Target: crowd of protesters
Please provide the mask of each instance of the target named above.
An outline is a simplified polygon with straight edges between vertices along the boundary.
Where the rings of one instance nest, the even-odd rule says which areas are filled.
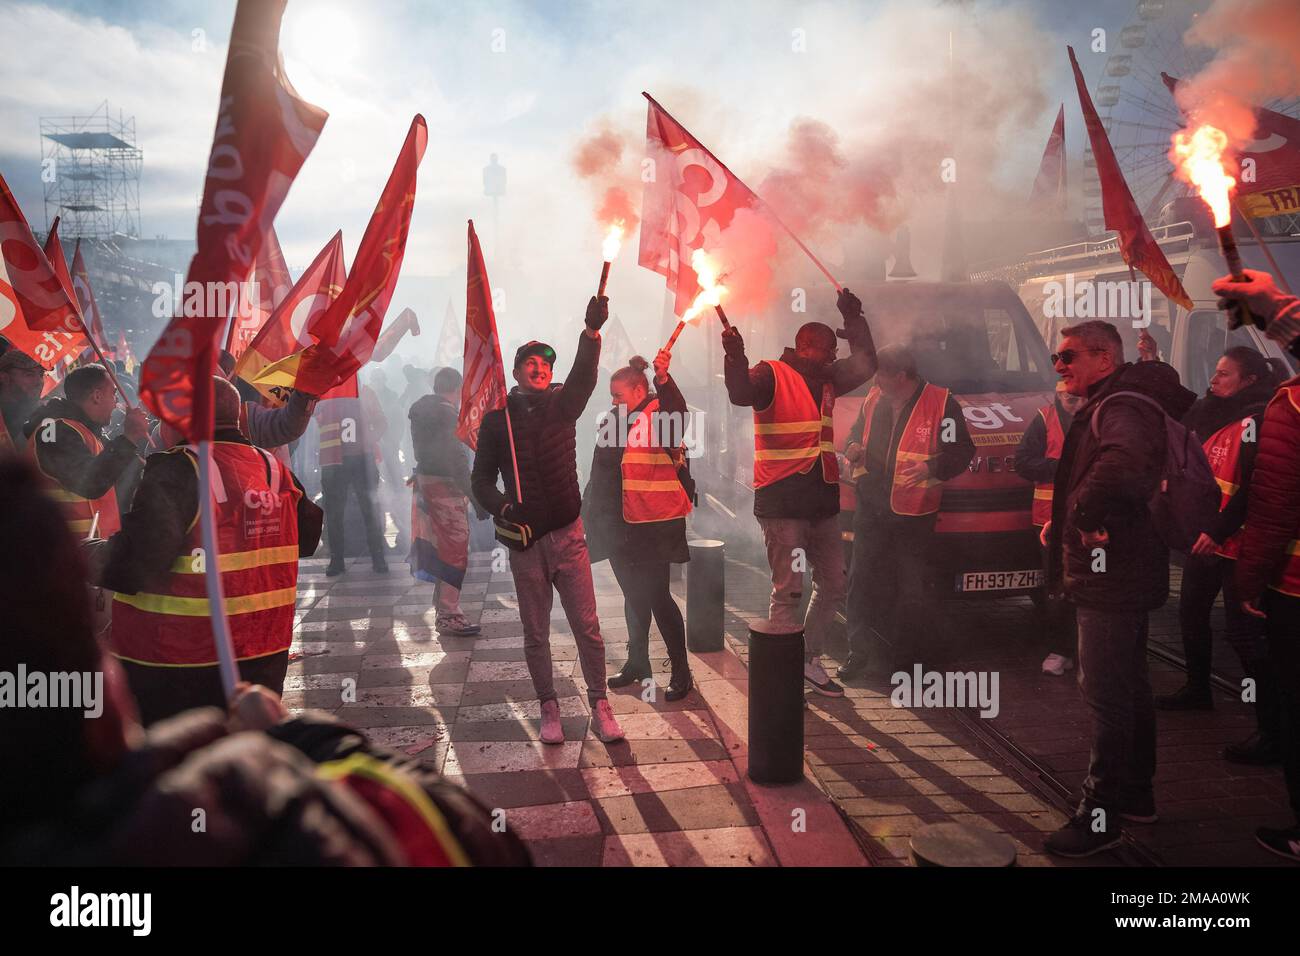
[[[83,365],[42,401],[45,368],[13,348],[0,353],[0,541],[48,541],[48,561],[29,562],[18,547],[1,548],[3,607],[20,609],[0,657],[0,668],[100,673],[108,686],[103,720],[68,711],[4,709],[0,743],[6,763],[29,771],[4,775],[0,861],[439,864],[528,862],[516,837],[495,832],[483,806],[410,759],[373,747],[360,732],[311,712],[291,719],[280,700],[290,655],[299,558],[315,555],[324,530],[330,577],[348,572],[346,508],[355,499],[373,572],[385,574],[390,519],[416,578],[431,583],[437,633],[470,638],[481,632],[460,608],[475,518],[488,519],[510,562],[544,745],[564,742],[550,646],[552,604],[557,590],[575,640],[596,738],[613,746],[624,739],[606,689],[653,683],[652,623],[668,648],[668,702],[694,692],[681,609],[671,591],[671,565],[688,561],[687,526],[696,492],[683,446],[688,402],[671,375],[671,352],[630,360],[612,374],[585,490],[579,487],[577,430],[596,388],[608,299],[591,298],[566,380],[555,382],[556,349],[534,340],[515,351],[506,405],[484,415],[472,456],[458,435],[461,373],[407,366],[401,396],[377,373],[347,398],[293,394],[276,407],[226,373],[214,377],[213,518],[230,644],[244,681],[232,696],[222,678],[207,592],[198,449],[116,398],[126,369]],[[1094,320],[1065,329],[1053,359],[1059,390],[1024,432],[1016,470],[1034,485],[1032,521],[1040,533],[1047,584],[1044,672],[1059,675],[1074,667],[1092,718],[1092,754],[1077,814],[1045,843],[1049,852],[1081,857],[1117,846],[1126,822],[1155,822],[1156,709],[1210,709],[1211,609],[1223,594],[1228,641],[1256,689],[1257,733],[1225,749],[1226,760],[1283,767],[1296,816],[1300,817],[1300,377],[1280,383],[1277,367],[1251,348],[1229,348],[1199,400],[1144,335],[1138,363],[1126,363],[1116,327]],[[922,573],[945,483],[965,470],[976,450],[952,392],[925,380],[909,347],[875,348],[862,301],[846,288],[836,301],[844,329],[809,321],[780,358],[750,364],[738,329],[722,333],[727,397],[754,414],[754,508],[771,567],[770,623],[804,641],[804,681],[813,694],[843,696],[820,659],[836,612],[846,611],[849,654],[835,676],[844,683],[916,655],[934,601]],[[1184,560],[1179,614],[1189,671],[1183,689],[1154,699],[1146,666],[1148,615],[1169,599],[1171,550],[1150,503],[1167,484],[1172,436],[1195,435],[1219,489],[1217,512],[1199,528]],[[1219,280],[1216,293],[1245,304],[1269,337],[1300,354],[1300,303],[1254,271],[1246,282]],[[591,565],[608,559],[623,596],[629,656],[608,676]],[[222,840],[191,846],[187,816],[175,839],[155,839],[219,779]],[[840,450],[857,494],[852,555],[846,572],[839,521]],[[871,383],[847,439],[837,449],[831,413],[837,398]],[[313,421],[323,510],[292,469]],[[1260,829],[1257,840],[1276,854],[1300,859],[1300,826]],[[812,595],[802,616],[804,568],[812,572]],[[396,495],[410,488],[410,518]]]

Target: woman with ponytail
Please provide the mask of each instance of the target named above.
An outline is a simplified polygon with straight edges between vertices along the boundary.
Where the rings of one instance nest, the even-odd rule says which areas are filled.
[[[668,372],[671,354],[661,349],[654,362],[655,392],[650,391],[646,360],[636,355],[611,377],[610,392],[614,404],[599,425],[590,478],[584,493],[583,516],[592,563],[608,558],[623,593],[628,634],[628,658],[622,669],[607,680],[612,689],[653,678],[649,649],[649,633],[652,617],[667,647],[672,669],[666,699],[673,702],[686,696],[693,686],[686,649],[684,621],[669,586],[669,564],[688,561],[685,518],[692,506],[693,488],[682,447],[687,404]]]
[[[1224,758],[1236,763],[1267,764],[1278,761],[1279,703],[1265,658],[1263,624],[1243,610],[1235,588],[1234,574],[1255,460],[1262,414],[1279,381],[1272,361],[1251,347],[1239,346],[1228,349],[1219,360],[1208,391],[1185,415],[1182,423],[1200,439],[1221,490],[1221,509],[1214,523],[1200,534],[1184,564],[1179,609],[1181,630],[1187,664],[1187,683],[1175,693],[1156,698],[1156,706],[1165,710],[1212,710],[1210,687],[1212,647],[1211,613],[1221,590],[1224,596],[1226,637],[1242,663],[1245,674],[1256,681],[1256,713],[1258,732],[1245,741],[1225,747]]]

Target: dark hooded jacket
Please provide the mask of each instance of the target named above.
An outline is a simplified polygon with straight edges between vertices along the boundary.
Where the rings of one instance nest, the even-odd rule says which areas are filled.
[[[1100,402],[1115,391],[1137,391],[1155,400],[1172,419],[1180,420],[1192,406],[1196,395],[1181,385],[1176,370],[1161,361],[1125,364],[1089,389],[1087,404],[1076,414],[1067,434],[1055,478],[1052,520],[1049,544],[1049,588],[1064,593],[1077,606],[1118,611],[1150,611],[1166,603],[1169,587],[1169,551],[1153,526],[1147,504],[1159,485],[1165,461],[1166,438],[1163,416],[1148,403],[1121,396],[1106,404],[1099,421],[1099,435],[1094,437],[1091,424]],[[1081,532],[1104,529],[1110,537],[1100,555],[1082,541]]]
[[[1264,409],[1277,387],[1274,381],[1256,383],[1227,398],[1220,398],[1208,393],[1197,400],[1181,421],[1184,426],[1195,433],[1203,444],[1225,426],[1251,418],[1255,419],[1255,433],[1258,437]],[[1259,446],[1259,441],[1242,441],[1240,458],[1241,479],[1238,483],[1238,490],[1221,510],[1212,525],[1204,531],[1215,541],[1221,544],[1239,530],[1245,522],[1250,485]]]
[[[139,459],[140,448],[122,435],[109,440],[104,437],[102,428],[87,419],[78,407],[65,398],[54,398],[40,405],[31,415],[23,428],[23,433],[30,444],[34,432],[47,420],[70,419],[82,424],[101,440],[103,447],[99,455],[94,455],[78,433],[72,427],[61,421],[54,428],[53,441],[37,441],[35,447],[38,462],[42,471],[67,491],[92,500],[101,497],[114,487],[127,469]],[[125,502],[119,502],[119,508],[125,507]]]

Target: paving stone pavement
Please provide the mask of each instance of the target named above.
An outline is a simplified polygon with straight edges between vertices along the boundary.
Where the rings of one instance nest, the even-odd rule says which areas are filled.
[[[335,713],[375,741],[420,758],[494,808],[500,808],[541,865],[742,865],[865,865],[867,858],[830,796],[818,787],[810,767],[802,783],[781,787],[759,787],[746,778],[747,671],[733,648],[691,656],[697,690],[681,702],[664,701],[667,649],[652,631],[651,653],[661,685],[652,701],[642,686],[611,691],[608,697],[628,740],[607,746],[589,734],[590,712],[571,631],[557,602],[552,618],[553,662],[566,743],[549,747],[539,742],[539,710],[524,661],[522,628],[508,569],[493,571],[491,554],[473,554],[462,597],[463,612],[484,629],[476,638],[439,637],[433,628],[432,585],[415,581],[404,564],[393,563],[387,576],[371,572],[368,560],[349,560],[347,574],[327,579],[322,558],[301,562],[297,622],[284,699],[290,709],[315,708]],[[627,635],[621,594],[606,563],[594,571],[609,673],[625,660]]]

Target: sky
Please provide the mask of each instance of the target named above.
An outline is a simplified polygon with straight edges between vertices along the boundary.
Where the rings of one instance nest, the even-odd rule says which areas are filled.
[[[972,72],[955,99],[981,195],[1026,196],[1059,103],[1067,103],[1067,140],[1077,164],[1082,130],[1064,48],[1072,43],[1091,82],[1106,58],[1087,50],[1094,27],[1117,31],[1133,17],[1133,0],[938,3],[627,0],[430,2],[291,0],[280,37],[289,77],[304,98],[330,112],[324,131],[280,212],[275,226],[292,270],[301,270],[339,227],[350,262],[414,112],[427,117],[429,136],[402,276],[446,278],[449,291],[464,276],[466,219],[475,218],[496,288],[503,340],[578,321],[598,275],[600,238],[591,185],[575,175],[571,159],[580,140],[603,123],[634,137],[643,131],[647,89],[743,178],[755,186],[782,158],[791,123],[812,118],[834,129],[848,152],[897,149],[908,131],[945,123],[940,91],[950,28],[956,28],[954,54]],[[46,228],[41,198],[39,117],[90,113],[103,100],[135,119],[144,162],[140,193],[144,236],[191,237],[210,143],[234,2],[128,0],[31,3],[3,0],[0,17],[0,168],[37,232]],[[634,248],[616,263],[609,290],[637,346],[654,351],[635,329],[659,327],[664,280],[635,265]],[[508,188],[495,219],[480,173],[494,152],[508,171]],[[414,302],[428,325],[440,322],[445,301]],[[816,236],[836,259],[838,237],[828,232]],[[390,314],[400,312],[407,283],[399,286]],[[463,286],[449,295],[463,312]],[[917,216],[933,211],[918,194]],[[922,275],[935,264],[917,254]]]

